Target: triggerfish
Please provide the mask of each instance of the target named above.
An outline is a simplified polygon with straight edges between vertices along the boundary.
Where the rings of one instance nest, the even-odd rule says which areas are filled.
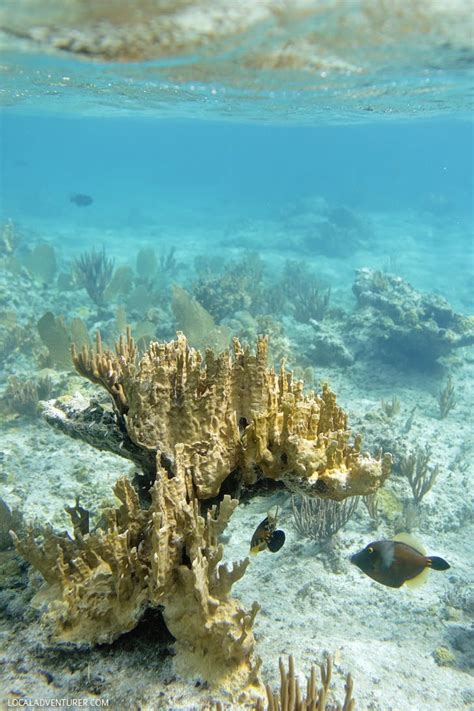
[[[376,581],[389,587],[398,588],[404,584],[415,587],[425,582],[430,569],[441,571],[449,569],[450,565],[442,557],[432,556],[427,556],[421,544],[408,534],[399,534],[392,540],[381,540],[370,543],[366,548],[351,556],[350,560],[367,575]]]
[[[281,549],[285,541],[285,533],[281,530],[276,530],[278,508],[274,515],[269,512],[266,517],[257,527],[251,539],[250,550],[251,554],[255,554],[266,549],[272,552],[276,552]]]
[[[75,203],[79,207],[85,207],[90,205],[93,203],[93,199],[90,195],[78,193],[70,196],[70,202]]]

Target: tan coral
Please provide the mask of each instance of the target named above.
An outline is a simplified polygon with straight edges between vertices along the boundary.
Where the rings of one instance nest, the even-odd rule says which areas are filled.
[[[110,392],[132,442],[145,450],[162,452],[170,462],[174,462],[176,445],[183,445],[182,461],[190,471],[200,500],[216,496],[224,480],[237,469],[244,484],[253,484],[260,475],[284,482],[290,489],[309,495],[341,500],[349,496],[372,494],[389,474],[391,463],[389,454],[381,461],[360,452],[360,436],[352,438],[347,428],[347,418],[329,387],[325,385],[320,395],[304,392],[302,381],[295,380],[283,365],[279,373],[268,367],[268,342],[263,336],[258,339],[255,354],[234,339],[232,352],[226,351],[218,355],[208,349],[204,355],[189,346],[183,334],[178,333],[176,340],[166,343],[152,343],[139,362],[130,332],[126,341],[121,341],[115,354],[89,350],[73,354],[76,367],[81,374],[102,385]]]
[[[176,639],[176,669],[184,675],[202,678],[230,699],[241,701],[257,698],[263,690],[259,676],[260,662],[254,655],[253,621],[259,608],[256,602],[248,613],[230,595],[231,587],[244,573],[248,563],[248,558],[229,569],[222,563],[223,547],[217,539],[224,530],[238,502],[225,495],[219,507],[213,506],[203,515],[190,476],[182,465],[178,448],[176,475],[170,479],[162,469],[152,489],[152,503],[148,510],[141,509],[135,492],[127,478],[117,481],[115,492],[121,503],[120,508],[107,512],[108,528],[87,535],[77,541],[47,531],[42,546],[36,543],[31,532],[23,541],[14,536],[17,550],[43,574],[47,584],[37,597],[37,602],[49,602],[47,618],[53,625],[55,639],[65,642],[109,643],[125,632],[135,627],[146,608],[162,606],[166,625]]]
[[[107,512],[107,531],[100,530],[75,541],[66,536],[58,536],[48,529],[43,530],[43,545],[38,545],[30,531],[25,539],[20,540],[12,533],[18,551],[32,565],[39,570],[49,587],[40,591],[35,600],[36,604],[49,603],[47,617],[54,626],[54,636],[64,642],[110,643],[120,635],[136,626],[148,602],[148,564],[138,554],[140,539],[146,526],[147,512],[140,510],[137,494],[127,479],[120,479],[115,486],[115,493],[121,502],[120,508]]]

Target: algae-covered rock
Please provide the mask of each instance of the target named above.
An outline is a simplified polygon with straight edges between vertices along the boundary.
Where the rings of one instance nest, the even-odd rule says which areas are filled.
[[[453,666],[456,660],[455,655],[449,648],[444,646],[440,646],[435,649],[433,653],[433,657],[435,661],[438,666]]]
[[[323,366],[340,366],[342,367],[350,365],[354,362],[354,357],[346,345],[337,326],[322,322],[312,320],[311,324],[314,330],[314,336],[309,351],[308,355],[314,363]]]
[[[457,314],[447,301],[438,295],[419,292],[399,276],[369,269],[359,269],[353,288],[360,308],[351,322],[351,331],[361,347],[366,340],[365,347],[378,352],[391,361],[402,361],[418,368],[433,366],[439,357],[449,355],[454,349],[474,344],[474,317]]]

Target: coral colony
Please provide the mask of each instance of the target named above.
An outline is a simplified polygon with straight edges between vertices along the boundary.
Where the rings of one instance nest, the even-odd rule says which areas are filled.
[[[110,438],[91,434],[87,419],[98,415],[51,404],[45,416],[53,425],[100,448],[114,448],[146,470],[151,486],[145,506],[128,478],[119,479],[114,489],[121,506],[107,512],[105,528],[83,535],[76,530],[75,539],[43,530],[43,543],[37,543],[32,531],[15,540],[18,551],[44,576],[46,589],[38,594],[50,600],[46,617],[57,640],[78,643],[108,643],[135,627],[147,608],[162,606],[165,623],[176,640],[176,669],[202,678],[236,702],[256,698],[263,693],[252,625],[259,608],[256,601],[248,612],[230,595],[233,584],[246,572],[248,558],[229,567],[222,564],[223,546],[218,540],[239,501],[220,491],[230,478],[251,490],[263,478],[281,483],[292,491],[333,500],[374,493],[390,473],[391,457],[387,453],[380,460],[361,453],[361,439],[347,431],[347,417],[326,385],[320,395],[303,392],[303,384],[282,368],[278,373],[267,366],[267,339],[259,337],[255,354],[234,339],[232,352],[201,352],[189,347],[182,333],[172,342],[152,343],[140,360],[130,331],[117,344],[115,353],[103,349],[98,336],[95,349],[84,346],[80,353],[73,349],[74,365],[80,374],[106,389],[112,399],[115,417],[109,416]]]

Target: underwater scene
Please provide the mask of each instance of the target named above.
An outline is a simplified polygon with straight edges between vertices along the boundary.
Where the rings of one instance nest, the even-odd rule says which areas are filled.
[[[80,707],[138,711],[453,711],[474,709],[474,257],[473,8],[471,0],[212,0],[63,1],[5,0],[0,10],[1,82],[0,93],[0,708]]]

